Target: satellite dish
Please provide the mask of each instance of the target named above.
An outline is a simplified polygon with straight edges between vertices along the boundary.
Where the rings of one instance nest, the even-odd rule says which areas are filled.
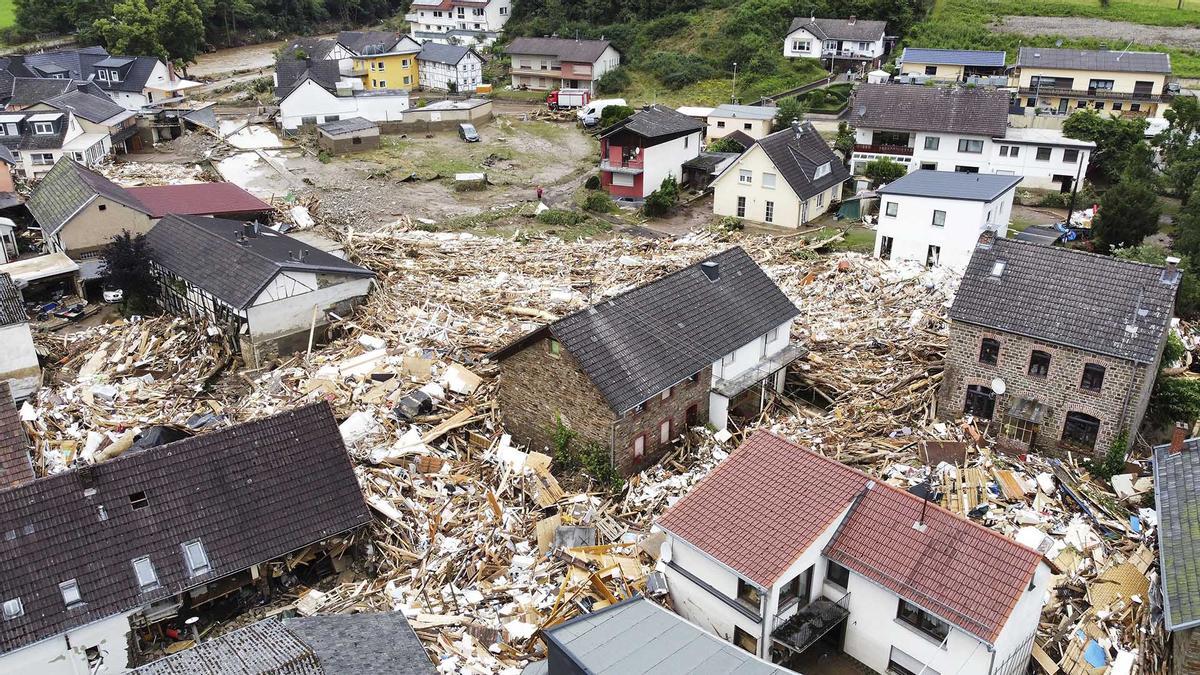
[[[996,378],[991,381],[991,388],[995,394],[999,395],[1003,395],[1006,390],[1006,383],[1000,378]]]

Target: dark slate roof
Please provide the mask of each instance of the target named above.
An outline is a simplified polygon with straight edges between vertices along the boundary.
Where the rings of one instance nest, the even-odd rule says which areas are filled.
[[[306,245],[295,239],[263,228],[258,236],[249,238],[244,245],[236,240],[243,230],[243,222],[217,218],[170,214],[158,222],[147,234],[154,262],[233,307],[243,309],[251,305],[265,286],[281,271],[291,270],[365,277],[374,276],[369,270]],[[291,255],[306,251],[304,261],[293,260]]]
[[[34,75],[25,64],[22,56],[18,55],[0,56],[0,72],[7,73],[13,77],[33,77]]]
[[[306,79],[310,79],[320,86],[330,91],[334,91],[341,76],[337,60],[300,60],[292,58],[282,58],[277,61],[276,70],[277,81],[276,96],[281,99],[285,98]]]
[[[502,359],[550,332],[578,362],[614,412],[622,413],[693,374],[800,313],[798,309],[744,250],[736,246],[706,259],[719,265],[719,280],[710,282],[698,263],[569,315],[523,337],[493,354],[493,358]]]
[[[626,131],[649,139],[672,137],[702,130],[706,127],[703,122],[663,105],[657,104],[647,107],[627,118],[610,126],[601,133],[601,139],[620,131]]]
[[[1154,449],[1154,475],[1155,501],[1159,524],[1159,553],[1166,626],[1170,631],[1181,630],[1200,625],[1200,438],[1187,439],[1182,452],[1172,455],[1165,444]]]
[[[899,84],[863,84],[855,89],[849,112],[849,123],[853,126],[871,129],[909,131],[935,131],[1001,137],[1006,132],[1009,101],[1008,93],[984,88],[944,87],[933,87]]]
[[[999,239],[989,248],[977,247],[967,267],[949,313],[950,319],[1145,364],[1153,363],[1161,351],[1172,315],[1179,276],[1170,283],[1164,282],[1165,268],[1090,253],[1011,240]],[[993,270],[997,262],[1004,262],[1002,273],[994,277]]]
[[[288,45],[281,53],[283,59],[296,60],[295,55],[296,51],[302,51],[307,59],[317,61],[326,59],[329,53],[338,42],[334,39],[311,37],[300,37]]]
[[[797,17],[793,19],[788,31],[789,35],[802,27],[818,38],[827,39],[866,41],[873,41],[881,38],[886,30],[886,22],[856,19],[854,23],[850,23],[849,19],[840,19],[810,18]]]
[[[120,79],[116,82],[101,80],[95,77],[96,64],[92,64],[85,69],[85,77],[104,90],[109,91],[142,92],[153,70],[160,62],[157,57],[149,56],[138,56],[134,57],[128,57],[129,61],[126,65],[119,67],[120,73]]]
[[[73,80],[52,78],[18,77],[13,79],[7,105],[12,106],[25,107],[59,95],[76,88],[77,82]]]
[[[139,211],[146,212],[142,204],[125,190],[102,175],[68,158],[64,158],[55,164],[51,170],[41,180],[26,203],[28,209],[46,236],[54,236],[75,214],[95,197],[101,196]]]
[[[1016,66],[1024,68],[1047,68],[1100,71],[1145,72],[1169,74],[1171,70],[1170,57],[1167,53],[1099,50],[1081,50],[1057,48],[1023,47],[1019,51]]]
[[[365,55],[386,53],[399,41],[400,37],[396,32],[386,31],[343,31],[338,34],[337,41],[357,55]]]
[[[29,451],[30,447],[21,424],[18,410],[14,402],[9,383],[0,379],[0,489],[34,480],[35,476]],[[3,293],[3,286],[8,275],[0,273],[0,293]]]
[[[960,65],[970,67],[1004,67],[1006,58],[1006,52],[1002,50],[973,50],[920,48],[906,47],[900,59],[901,63],[915,63],[945,65]]]
[[[472,49],[463,46],[443,44],[430,41],[423,44],[421,50],[417,55],[418,60],[452,65],[456,65],[469,53],[475,53]]]
[[[517,37],[505,49],[506,53],[512,55],[536,55],[557,57],[560,61],[593,63],[603,55],[607,48],[611,46],[611,42],[607,40],[579,40],[564,38],[540,37]]]
[[[31,151],[61,149],[68,122],[66,113],[58,113],[58,119],[53,120],[53,132],[48,134],[35,134],[29,118],[34,115],[52,115],[56,113],[38,112],[40,113],[13,113],[25,115],[18,125],[18,135],[0,136],[0,144],[11,150],[26,150]]]
[[[379,128],[376,123],[361,117],[350,117],[320,124],[317,129],[330,135],[338,135]]]
[[[926,197],[970,201],[991,202],[1012,189],[1021,182],[1023,177],[994,174],[979,174],[947,171],[919,170],[910,173],[876,190],[880,194]]]
[[[800,199],[805,199],[825,191],[849,178],[850,174],[843,162],[809,122],[801,123],[799,134],[790,127],[767,136],[757,142],[780,173]],[[829,164],[829,172],[819,178],[814,178],[817,168],[824,164]],[[726,171],[735,170],[737,162]]]
[[[76,49],[62,50],[23,55],[23,61],[26,68],[36,75],[35,69],[45,71],[54,70],[69,73],[69,77],[75,79],[87,79],[88,69],[91,65],[106,58],[108,54],[104,48],[99,46]]]
[[[102,93],[98,95],[76,90],[43,100],[45,103],[60,110],[72,112],[79,117],[94,123],[100,123],[127,111],[124,107],[114,102],[107,96]]]
[[[29,321],[23,306],[23,297],[21,291],[8,273],[0,272],[0,326],[6,326],[18,323],[25,323]]]
[[[0,531],[7,533],[0,543],[0,599],[20,598],[25,609],[22,617],[0,622],[0,653],[9,651],[112,615],[156,602],[366,524],[371,519],[329,404],[321,402],[256,421],[170,443],[44,478],[0,492]],[[182,562],[180,545],[200,538],[213,569],[192,578]],[[143,592],[137,584],[131,560],[148,555],[159,580],[159,588]],[[58,583],[76,579],[85,606],[65,610]],[[130,494],[144,492],[149,504],[138,511],[131,508]]]
[[[753,146],[758,141],[741,130],[734,130],[721,138],[732,140],[742,146],[744,150]]]
[[[284,627],[305,642],[315,653],[327,675],[374,675],[380,672],[380,663],[388,664],[386,672],[392,675],[433,675],[436,671],[426,651],[401,611],[380,613],[366,613],[303,617],[284,619]]]

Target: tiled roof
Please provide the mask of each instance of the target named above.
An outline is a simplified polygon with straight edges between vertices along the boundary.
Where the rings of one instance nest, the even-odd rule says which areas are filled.
[[[18,323],[28,323],[28,318],[23,306],[23,297],[21,291],[8,273],[0,272],[0,327],[6,326]]]
[[[1164,268],[1090,253],[1001,239],[988,248],[975,248],[949,312],[950,319],[1145,364],[1153,363],[1160,352],[1171,319],[1178,282],[1164,283]],[[992,273],[1000,262],[1004,267],[998,276]]]
[[[0,379],[0,489],[31,481],[35,477],[29,451],[29,444],[22,428],[17,407],[14,402],[9,384]],[[0,286],[7,275],[0,274]]]
[[[840,158],[809,122],[803,122],[798,133],[792,126],[756,141],[799,198],[803,200],[823,192],[849,178],[850,174]],[[830,170],[820,177],[816,177],[816,170],[827,163]],[[727,170],[734,170],[736,163]]]
[[[505,49],[506,53],[512,55],[535,55],[556,57],[561,61],[595,63],[612,43],[607,40],[579,40],[563,38],[541,37],[517,37]]]
[[[943,65],[960,65],[970,67],[1004,67],[1006,58],[1006,52],[1002,50],[971,50],[920,48],[906,47],[900,59],[901,63],[913,63]]]
[[[386,31],[343,31],[338,34],[337,41],[357,55],[365,55],[385,53],[399,41],[400,37],[396,32]]]
[[[317,126],[319,130],[330,135],[338,135],[352,133],[358,131],[362,131],[378,129],[378,125],[374,122],[357,116],[323,123]]]
[[[658,521],[660,526],[764,588],[775,584],[796,559],[847,512],[824,550],[824,555],[984,641],[993,643],[1021,595],[1026,592],[1041,557],[1035,551],[906,492],[881,483],[866,474],[761,430],[739,447]],[[924,532],[912,527],[925,507]]]
[[[719,266],[719,280],[710,281],[698,263],[572,314],[527,335],[493,354],[500,360],[549,331],[578,362],[614,412],[621,413],[693,375],[735,349],[746,344],[799,314],[799,310],[741,247],[734,247],[706,259]]]
[[[1169,74],[1171,70],[1170,57],[1167,53],[1108,50],[1081,50],[1054,48],[1023,47],[1019,51],[1016,66],[1023,68],[1046,68],[1093,71],[1147,72]]]
[[[1172,456],[1165,444],[1154,449],[1154,474],[1155,502],[1159,523],[1159,553],[1165,611],[1165,623],[1168,629],[1174,631],[1200,625],[1200,439],[1187,439],[1183,451]]]
[[[336,40],[327,38],[309,37],[300,37],[295,40],[279,53],[286,55],[281,58],[287,58],[291,60],[296,60],[295,56],[296,52],[303,52],[306,59],[316,61],[325,60],[329,53],[337,44]]]
[[[664,138],[686,134],[702,130],[706,127],[703,122],[663,105],[656,104],[642,109],[633,115],[603,130],[601,139],[620,131],[626,131],[650,139]]]
[[[849,111],[849,124],[859,128],[905,131],[933,131],[1002,137],[1007,129],[1009,98],[1007,93],[985,88],[935,87],[901,84],[862,84],[855,89]]]
[[[789,35],[802,27],[818,38],[859,41],[874,41],[883,37],[886,27],[886,22],[856,19],[852,24],[849,19],[817,18],[796,17],[792,22],[788,30]]]
[[[1022,176],[1017,176],[926,170],[919,170],[910,173],[876,190],[877,194],[885,194],[986,202],[991,202],[1015,187],[1022,180]]]
[[[420,61],[426,61],[451,65],[456,65],[470,53],[475,53],[471,48],[456,45],[442,44],[430,41],[424,43],[416,58]]]
[[[297,87],[307,79],[330,91],[334,91],[338,82],[341,78],[339,65],[336,60],[300,60],[293,58],[280,58],[276,65],[276,75],[277,79],[276,96],[281,99],[285,98]]]
[[[126,192],[144,206],[152,218],[160,218],[169,213],[184,215],[215,215],[254,214],[270,211],[271,206],[235,184],[227,182],[206,182],[202,183],[153,186],[145,186],[126,188]]]
[[[123,113],[127,112],[123,106],[117,104],[104,94],[97,95],[75,90],[64,93],[44,100],[45,103],[58,109],[65,111],[73,112],[76,116],[94,123],[101,123]]]
[[[7,652],[97,620],[161,600],[366,524],[371,520],[331,409],[322,402],[267,418],[137,452],[129,452],[100,464],[74,469],[0,492],[0,553],[0,599],[21,598],[24,615],[0,623],[0,652]],[[213,570],[190,577],[181,556],[181,543],[200,539]],[[144,555],[150,558],[160,585],[153,590],[141,591],[131,561]],[[58,585],[74,578],[85,605],[66,609]],[[130,497],[144,492],[146,506],[135,510]]]
[[[101,196],[139,211],[146,212],[145,208],[123,188],[97,173],[68,158],[64,158],[56,163],[36,187],[26,204],[29,211],[47,236],[54,236],[84,206],[97,196]]]
[[[67,73],[70,79],[87,79],[88,69],[91,65],[106,58],[108,54],[104,47],[95,46],[78,49],[61,50],[24,55],[23,61],[26,68],[33,70],[55,69]]]
[[[147,82],[154,69],[160,62],[157,57],[149,56],[137,56],[135,57],[125,57],[129,60],[125,65],[117,67],[120,72],[120,76],[117,82],[99,79],[96,75],[96,65],[92,64],[86,67],[84,77],[103,89],[107,91],[140,92],[144,89]]]
[[[130,671],[128,675],[329,675],[321,666],[313,650],[297,636],[285,628],[278,618],[269,618],[249,625],[216,638],[207,640],[193,647],[172,654]]]
[[[372,272],[352,263],[306,245],[288,236],[264,229],[241,244],[237,240],[243,231],[243,222],[218,218],[170,214],[158,222],[147,235],[155,263],[202,289],[234,308],[243,309],[252,304],[262,290],[280,271],[289,270],[336,274],[362,277],[373,276]],[[302,252],[306,255],[302,261],[292,258]]]
[[[76,88],[76,81],[65,79],[25,77],[15,77],[12,82],[11,90],[6,104],[10,106],[26,107],[61,94]]]

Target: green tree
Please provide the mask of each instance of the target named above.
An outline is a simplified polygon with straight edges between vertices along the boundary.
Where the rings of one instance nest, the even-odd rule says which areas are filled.
[[[1186,203],[1174,217],[1173,222],[1176,232],[1175,246],[1177,250],[1196,259],[1200,259],[1200,175],[1194,178],[1190,196]]]
[[[673,175],[669,175],[662,182],[659,188],[646,197],[643,207],[643,214],[649,217],[658,217],[666,214],[677,204],[679,196],[679,188],[676,180]]]
[[[152,250],[144,234],[133,235],[125,229],[121,234],[114,236],[110,243],[102,250],[102,273],[106,278],[107,285],[122,290],[124,294],[124,308],[129,313],[148,313],[154,309],[158,292],[157,281],[151,271]]]
[[[195,62],[196,56],[203,51],[205,44],[205,32],[204,15],[197,0],[157,0],[153,11],[159,42],[165,47],[169,57],[182,63],[186,74],[187,65]]]
[[[159,38],[156,18],[144,0],[120,0],[113,8],[111,16],[95,20],[95,29],[111,52],[124,55],[144,55],[155,56],[164,60],[168,60],[168,53]]]
[[[807,111],[803,104],[795,97],[788,97],[777,102],[777,111],[774,120],[774,125],[775,129],[784,129],[794,121],[802,121]]]
[[[708,149],[709,152],[731,153],[742,153],[744,149],[741,144],[727,137],[723,137],[710,142]]]
[[[1154,170],[1154,152],[1146,142],[1140,141],[1128,149],[1124,156],[1120,180],[1128,182],[1144,182],[1153,185],[1158,181],[1158,177]]]
[[[635,111],[632,107],[625,105],[608,105],[601,111],[600,128],[606,128],[623,120],[633,115]]]
[[[1126,166],[1126,156],[1130,149],[1144,140],[1144,134],[1147,124],[1146,120],[1135,118],[1119,118],[1103,115],[1093,109],[1078,110],[1063,122],[1063,133],[1067,137],[1096,143],[1096,148],[1090,160],[1090,171],[1110,182],[1116,182]]]
[[[868,162],[864,170],[864,175],[871,181],[874,186],[884,185],[902,177],[907,174],[907,168],[903,165],[888,158],[880,158]]]
[[[630,77],[626,66],[622,66],[605,73],[596,83],[596,89],[598,93],[606,95],[616,94],[628,88],[630,84]]]
[[[838,124],[837,134],[834,141],[833,147],[842,154],[844,161],[848,161],[852,154],[855,143],[855,133],[848,123],[843,121]]]
[[[1107,190],[1101,197],[1099,212],[1093,224],[1093,234],[1103,248],[1139,246],[1145,237],[1158,231],[1161,208],[1157,194],[1148,182],[1136,180],[1131,181],[1123,180]]]
[[[1185,205],[1191,197],[1191,188],[1196,176],[1200,174],[1200,104],[1195,96],[1181,95],[1172,100],[1172,106],[1163,114],[1169,122],[1169,128],[1155,138],[1155,145],[1161,150],[1164,167],[1164,183]]]

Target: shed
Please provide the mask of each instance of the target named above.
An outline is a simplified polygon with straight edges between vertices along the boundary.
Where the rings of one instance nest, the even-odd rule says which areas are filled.
[[[318,142],[320,147],[335,154],[364,151],[376,148],[380,145],[380,130],[377,124],[361,117],[353,117],[324,123],[317,126],[319,134]]]

